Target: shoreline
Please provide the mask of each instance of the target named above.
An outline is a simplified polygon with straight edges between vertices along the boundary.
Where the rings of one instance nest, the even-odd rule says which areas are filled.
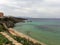
[[[14,29],[10,28],[8,29],[11,34],[14,35],[24,38],[28,39],[34,43],[38,43],[42,45],[47,45],[39,41],[34,39],[29,36],[17,31]]]

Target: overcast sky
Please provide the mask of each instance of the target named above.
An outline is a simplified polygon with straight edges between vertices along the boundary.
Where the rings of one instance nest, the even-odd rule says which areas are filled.
[[[16,16],[27,17],[40,18],[60,18],[60,0],[0,0],[0,12],[4,12],[6,14],[4,15]]]

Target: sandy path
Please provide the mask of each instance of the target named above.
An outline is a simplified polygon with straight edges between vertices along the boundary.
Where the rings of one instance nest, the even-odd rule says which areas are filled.
[[[21,45],[23,44],[19,43],[11,37],[6,33],[4,32],[0,32],[2,35],[3,35],[9,40],[13,42],[13,44],[17,45]]]
[[[43,45],[47,45],[43,43],[32,38],[28,36],[23,34],[23,33],[17,31],[11,28],[9,28],[9,32],[14,35],[19,36],[23,38],[29,39],[31,41],[35,43],[39,43]]]

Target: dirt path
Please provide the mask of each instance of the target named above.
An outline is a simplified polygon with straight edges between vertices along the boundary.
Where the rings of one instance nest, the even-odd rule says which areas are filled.
[[[6,33],[4,32],[0,32],[2,35],[3,35],[9,40],[13,42],[13,44],[17,45],[21,45],[23,44],[19,43],[11,37]]]
[[[14,35],[19,36],[23,38],[29,39],[31,41],[35,43],[39,43],[43,45],[47,45],[43,43],[32,38],[28,36],[23,34],[23,33],[17,31],[11,28],[9,28],[9,32]]]

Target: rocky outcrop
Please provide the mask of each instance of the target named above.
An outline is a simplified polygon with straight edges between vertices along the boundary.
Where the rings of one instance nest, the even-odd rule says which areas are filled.
[[[4,23],[6,24],[8,28],[13,28],[14,27],[16,23],[21,22],[25,22],[23,21],[28,19],[21,18],[13,17],[9,16],[11,17],[4,16],[2,17],[0,17],[0,22],[1,26],[3,22]]]

